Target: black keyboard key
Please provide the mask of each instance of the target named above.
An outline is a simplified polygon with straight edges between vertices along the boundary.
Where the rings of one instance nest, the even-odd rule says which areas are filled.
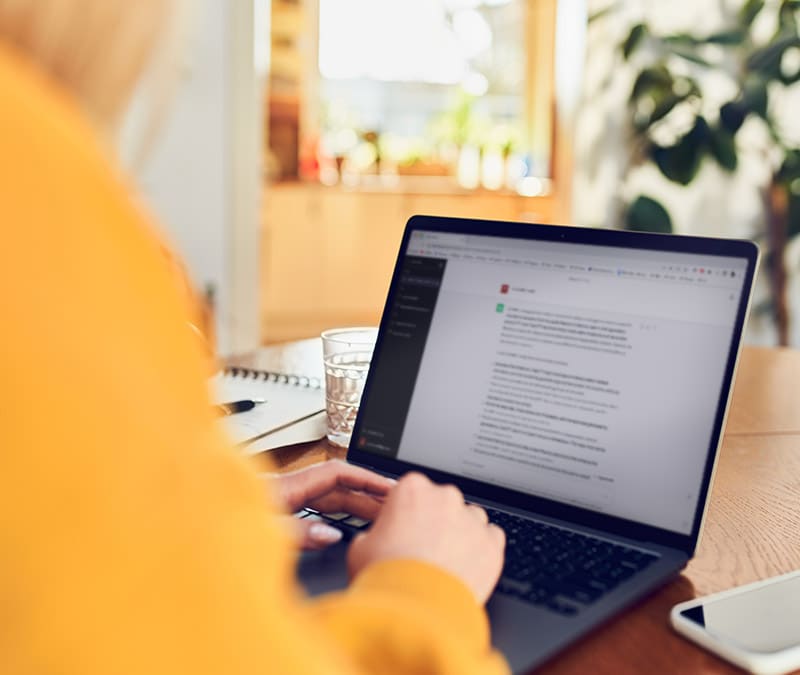
[[[554,596],[552,592],[545,588],[539,587],[535,587],[525,595],[522,599],[531,604],[544,605],[551,601]]]
[[[338,512],[334,513],[326,513],[320,514],[327,520],[336,522],[343,521],[351,517],[350,514],[342,512]]]
[[[502,576],[498,583],[498,589],[503,593],[517,597],[523,598],[532,591],[532,583],[525,581],[520,581],[516,579]]]
[[[351,516],[342,521],[342,522],[347,525],[359,530],[363,529],[370,525],[370,521],[355,516]]]

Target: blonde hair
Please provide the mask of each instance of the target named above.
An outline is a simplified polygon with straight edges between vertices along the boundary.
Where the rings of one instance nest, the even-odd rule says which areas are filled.
[[[161,41],[170,31],[175,15],[175,0],[0,0],[0,39],[12,44],[75,95],[94,122],[106,131],[111,131],[118,125],[136,85]]]

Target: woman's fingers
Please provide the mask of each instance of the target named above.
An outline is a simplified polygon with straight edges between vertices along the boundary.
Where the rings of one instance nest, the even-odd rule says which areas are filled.
[[[290,511],[295,511],[338,489],[364,493],[378,497],[385,496],[394,485],[394,481],[362,468],[350,465],[338,460],[332,460],[294,472],[272,476],[275,486],[281,498]]]
[[[374,496],[345,489],[338,488],[329,493],[304,505],[324,513],[344,512],[370,520],[376,518],[383,504],[383,500]]]
[[[462,493],[456,487],[436,485],[420,473],[410,473],[402,478],[387,499],[379,516],[365,535],[352,543],[347,557],[351,575],[355,576],[371,564],[386,560],[414,559],[432,564],[458,577],[470,588],[479,602],[484,603],[496,584],[503,566],[505,540],[503,531],[488,523],[485,511],[475,506],[465,504]]]
[[[341,531],[321,521],[309,518],[303,519],[287,516],[281,518],[289,529],[292,537],[296,542],[297,546],[305,550],[318,550],[336,543],[341,540],[343,536]]]
[[[480,522],[484,524],[488,524],[488,515],[486,511],[482,508],[476,505],[472,504],[468,504],[467,507],[468,511]]]
[[[339,460],[332,461],[337,477],[337,484],[341,487],[366,493],[380,497],[386,496],[391,489],[396,485],[396,481],[366,469],[345,463]]]

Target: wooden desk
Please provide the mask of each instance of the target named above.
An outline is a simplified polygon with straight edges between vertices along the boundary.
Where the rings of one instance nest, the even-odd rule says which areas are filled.
[[[727,425],[726,436],[759,434],[800,435],[800,397],[797,393],[800,382],[800,351],[788,349],[745,348],[739,365],[732,404]]]
[[[547,664],[541,671],[556,674],[670,672],[693,673],[734,673],[739,671],[673,633],[667,621],[670,608],[678,602],[800,568],[800,397],[796,392],[800,382],[800,351],[748,348],[744,349],[704,530],[697,554],[679,578],[598,629]],[[321,370],[319,340],[309,340],[266,349],[237,363],[257,367]],[[343,454],[324,442],[282,449],[270,455],[274,465],[286,470]]]

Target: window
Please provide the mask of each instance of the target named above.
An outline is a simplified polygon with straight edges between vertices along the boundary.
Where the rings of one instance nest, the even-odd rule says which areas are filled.
[[[319,104],[317,125],[321,133],[321,150],[330,156],[344,158],[359,170],[382,163],[384,169],[425,173],[455,173],[465,148],[477,160],[491,155],[515,162],[517,176],[549,174],[549,153],[532,152],[530,85],[531,56],[529,35],[534,14],[526,0],[319,0],[318,81]]]
[[[484,94],[490,83],[496,92],[518,94],[523,84],[524,59],[521,3],[508,0],[485,2],[456,0],[320,0],[320,30],[319,61],[320,73],[325,80],[365,79],[389,82],[415,82],[483,89],[477,93]]]

